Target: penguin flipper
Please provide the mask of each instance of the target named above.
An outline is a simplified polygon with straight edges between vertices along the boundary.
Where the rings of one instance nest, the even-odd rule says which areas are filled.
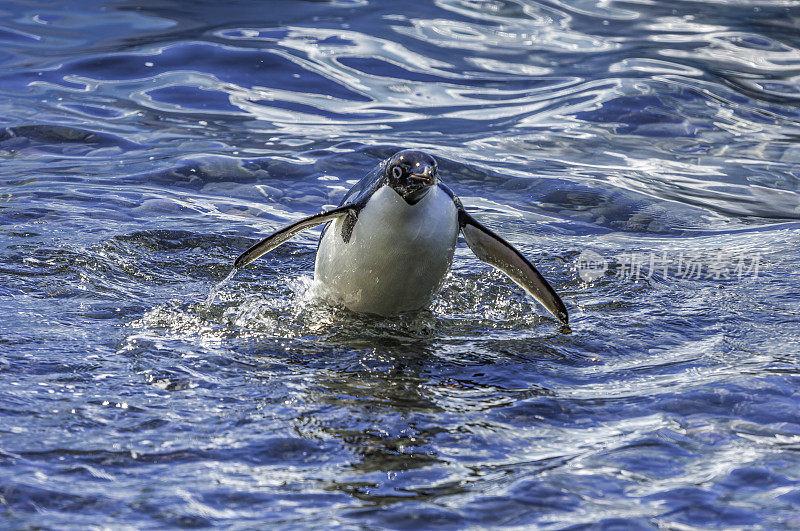
[[[539,302],[565,325],[568,323],[568,312],[560,297],[547,281],[525,257],[509,243],[479,222],[464,210],[463,206],[457,204],[458,210],[458,220],[461,231],[469,247],[478,258],[503,272]]]
[[[288,240],[296,234],[302,231],[344,216],[355,215],[357,209],[354,205],[348,204],[331,210],[322,212],[302,219],[286,227],[275,232],[266,238],[252,246],[238,257],[234,263],[234,268],[238,270]]]

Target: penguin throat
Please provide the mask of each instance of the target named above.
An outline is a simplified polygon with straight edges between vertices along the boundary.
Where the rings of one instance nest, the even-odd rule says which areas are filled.
[[[398,193],[408,205],[414,205],[424,198],[433,186],[427,185],[422,187],[413,189],[402,187],[393,187],[396,193]]]

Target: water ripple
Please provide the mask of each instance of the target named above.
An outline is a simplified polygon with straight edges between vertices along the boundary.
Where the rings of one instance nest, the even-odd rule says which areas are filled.
[[[443,0],[406,6],[361,0],[212,3],[90,2],[6,2],[0,30],[0,368],[0,504],[6,527],[282,526],[405,527],[415,518],[439,527],[797,527],[800,424],[797,363],[800,218],[799,3],[795,0],[652,2]],[[411,146],[436,155],[443,178],[478,217],[531,257],[568,303],[573,334],[561,334],[543,310],[461,245],[439,298],[426,311],[385,319],[359,315],[315,299],[311,277],[318,233],[306,232],[239,273],[206,305],[208,290],[227,274],[233,257],[272,230],[333,204],[379,160]],[[589,279],[580,266],[584,251],[592,251],[603,271]]]

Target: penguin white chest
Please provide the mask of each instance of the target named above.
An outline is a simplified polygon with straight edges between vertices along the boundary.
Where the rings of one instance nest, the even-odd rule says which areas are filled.
[[[451,197],[436,185],[417,203],[411,206],[389,186],[383,186],[372,195],[360,212],[348,242],[343,241],[342,230],[347,218],[338,218],[328,226],[320,242],[315,265],[315,284],[321,295],[342,303],[353,311],[387,315],[423,308],[429,304],[438,292],[451,264],[458,235],[457,209]]]

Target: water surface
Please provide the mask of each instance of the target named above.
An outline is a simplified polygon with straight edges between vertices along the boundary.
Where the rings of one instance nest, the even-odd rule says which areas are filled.
[[[795,1],[450,1],[407,3],[341,0],[328,2],[5,2],[0,7],[0,520],[2,527],[173,526],[403,528],[527,527],[795,527],[800,524],[800,420],[797,345],[800,340],[800,5]],[[240,272],[207,308],[204,300],[242,250],[279,227],[339,202],[348,188],[377,162],[402,148],[424,149],[439,159],[441,174],[473,214],[532,258],[570,308],[573,334],[560,334],[556,322],[503,276],[478,261],[462,243],[440,297],[425,311],[388,320],[359,315],[315,301],[309,294],[318,232],[304,233]]]

